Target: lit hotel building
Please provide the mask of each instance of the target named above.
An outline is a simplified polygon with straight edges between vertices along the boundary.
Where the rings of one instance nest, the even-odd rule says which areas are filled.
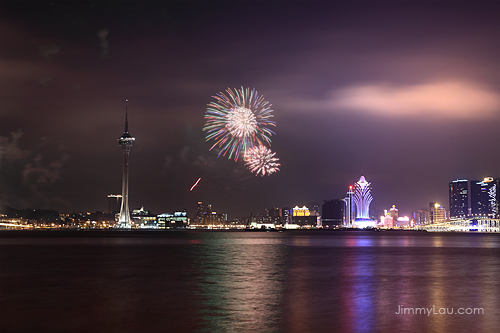
[[[498,212],[497,210],[498,208],[496,199],[497,195],[497,185],[492,177],[487,177],[480,181],[470,181],[470,186],[471,208],[470,215],[476,217],[495,217]]]
[[[310,211],[306,206],[301,207],[295,206],[292,210],[292,223],[287,226],[288,228],[299,227],[304,228],[315,227],[319,226],[321,222],[321,218],[318,212],[314,211]]]
[[[434,202],[430,202],[429,207],[429,216],[430,224],[440,223],[445,221],[446,219],[446,212],[444,208],[439,204]]]
[[[470,215],[470,198],[469,181],[464,179],[458,179],[449,183],[449,200],[450,218],[458,218],[465,217]]]
[[[353,199],[355,206],[356,213],[356,217],[354,221],[354,226],[360,228],[375,227],[377,222],[371,219],[369,215],[369,208],[370,204],[373,199],[371,195],[371,183],[366,181],[365,177],[361,176],[358,182],[355,184],[354,189]]]
[[[462,180],[455,180],[449,183],[449,189],[450,219],[457,219],[471,217],[493,217],[498,216],[498,178],[493,180],[493,177],[487,177],[482,180],[484,181],[460,179]]]

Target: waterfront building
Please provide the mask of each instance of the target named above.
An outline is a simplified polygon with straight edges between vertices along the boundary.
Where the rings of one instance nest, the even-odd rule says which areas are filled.
[[[266,215],[266,220],[270,223],[276,225],[281,225],[282,223],[282,211],[280,208],[274,207],[273,208],[267,209],[265,210],[267,217]]]
[[[128,198],[129,190],[129,156],[131,148],[135,139],[129,132],[128,125],[128,110],[126,106],[126,111],[125,128],[124,132],[118,140],[123,154],[123,161],[122,184],[122,199],[120,213],[117,226],[118,228],[122,228],[131,229],[131,222],[129,208],[129,196]]]
[[[429,215],[428,211],[424,209],[421,209],[412,213],[412,217],[416,225],[424,225],[428,223],[428,215]]]
[[[498,181],[492,177],[485,177],[482,181],[476,180],[457,179],[449,184],[449,194],[450,212],[449,214],[451,219],[457,219],[469,217],[494,217],[498,215]]]
[[[343,199],[333,199],[335,200],[324,201],[322,206],[321,223],[324,228],[332,228],[339,227],[343,224],[344,210],[345,203]]]
[[[158,229],[182,229],[186,228],[189,224],[189,219],[185,210],[183,211],[176,211],[173,213],[163,213],[158,215],[157,217]]]
[[[385,216],[381,216],[381,224],[386,228],[394,228],[394,222],[393,217],[388,214],[383,215]]]
[[[376,225],[376,221],[372,220],[369,215],[369,208],[370,204],[373,199],[371,192],[371,183],[366,181],[365,177],[362,175],[357,183],[355,184],[353,198],[355,206],[356,216],[354,223],[355,226],[360,228],[375,227]]]
[[[107,213],[114,214],[116,214],[120,212],[122,199],[122,195],[116,194],[110,194],[107,196],[108,204],[108,208]]]
[[[204,223],[206,213],[204,207],[203,202],[200,201],[197,203],[197,207],[196,214],[194,217],[193,221],[195,225],[203,225]]]
[[[292,212],[293,210],[289,207],[284,207],[281,209],[282,215],[282,221],[283,225],[286,225],[291,223],[292,217]]]
[[[202,202],[201,201],[197,203],[197,211],[196,215],[198,216],[202,216],[204,212],[204,207]]]
[[[446,221],[446,212],[443,206],[442,206],[438,203],[434,202],[430,202],[429,205],[429,218],[430,224],[440,223]]]
[[[414,225],[414,224],[412,225],[408,216],[403,216],[405,217],[398,217],[397,220],[397,226],[400,228],[413,227]]]
[[[496,218],[500,219],[500,177],[494,179],[495,187],[494,192],[496,192],[493,196],[493,192],[490,197],[491,198],[489,199],[494,201],[493,207],[494,206],[493,210],[496,215]]]
[[[496,183],[492,177],[487,177],[480,181],[470,181],[470,189],[471,205],[470,216],[475,217],[495,217],[497,214],[497,204],[496,199],[497,191],[497,187]]]
[[[352,225],[354,220],[354,216],[353,189],[353,185],[349,186],[349,189],[344,200],[345,205],[344,208],[344,226],[348,227],[352,227]]]
[[[132,215],[132,219],[131,226],[132,228],[141,229],[158,229],[157,218],[157,216],[153,214],[149,210],[145,210],[143,206],[141,208],[137,210],[133,210]]]
[[[392,218],[392,221],[398,221],[399,214],[398,210],[395,206],[394,204],[389,211],[388,215],[389,214]]]
[[[298,205],[293,208],[293,216],[310,216],[310,213],[309,208],[305,207],[307,206],[300,207],[299,208]]]
[[[194,218],[193,225],[202,226],[221,226],[227,224],[227,214],[218,214],[214,211],[212,211],[212,205],[207,203],[206,209],[202,202],[200,201],[197,206],[197,212]]]
[[[320,206],[317,202],[313,201],[309,201],[306,206],[309,210],[311,214],[309,215],[313,215],[314,213],[312,212],[316,212],[317,214],[315,215],[321,215],[320,212]]]
[[[470,204],[471,206],[470,198],[469,181],[465,179],[458,179],[449,183],[449,200],[450,214],[450,218],[454,219],[458,218],[462,218],[470,215]]]
[[[311,212],[306,206],[301,207],[295,206],[292,210],[292,219],[291,224],[298,227],[305,228],[314,228],[320,226],[321,222],[321,217],[318,212],[314,211]]]

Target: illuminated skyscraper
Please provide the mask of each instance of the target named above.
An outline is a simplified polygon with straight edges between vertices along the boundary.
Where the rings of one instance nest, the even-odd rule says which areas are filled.
[[[123,155],[123,163],[122,186],[122,200],[120,213],[118,223],[118,228],[122,228],[131,229],[131,223],[129,207],[128,199],[129,181],[129,153],[135,139],[129,132],[128,127],[128,111],[126,106],[126,111],[125,128],[124,132],[120,138],[118,138],[119,144],[121,147]]]
[[[355,184],[354,189],[353,201],[354,201],[356,209],[356,214],[355,225],[362,228],[367,227],[372,227],[376,225],[376,221],[370,219],[369,212],[369,208],[370,204],[373,199],[371,195],[371,183],[367,182],[364,176],[361,176],[358,182]]]
[[[370,204],[373,199],[371,195],[371,183],[367,182],[364,176],[361,176],[359,180],[355,185],[354,192],[354,201],[356,208],[356,219],[369,219],[369,208]]]
[[[490,198],[492,200],[493,204],[493,208],[495,215],[496,213],[496,218],[500,218],[500,177],[494,179],[494,186],[495,184],[494,190],[495,194],[493,197],[493,192]]]
[[[470,190],[471,204],[470,215],[476,217],[476,216],[487,217],[495,217],[497,214],[497,205],[496,201],[497,191],[497,187],[496,183],[492,177],[487,177],[482,181],[470,181]]]
[[[497,195],[498,187],[497,182],[491,177],[487,177],[482,180],[484,181],[472,180],[458,180],[452,181],[449,186],[450,218],[455,219],[469,217],[493,217],[498,215],[498,210]]]
[[[449,194],[450,216],[452,218],[459,218],[464,217],[470,215],[470,198],[469,181],[464,179],[458,179],[449,183]]]
[[[344,200],[345,205],[344,210],[344,226],[348,227],[352,227],[352,225],[354,218],[354,214],[353,195],[353,185],[349,186],[349,189]]]

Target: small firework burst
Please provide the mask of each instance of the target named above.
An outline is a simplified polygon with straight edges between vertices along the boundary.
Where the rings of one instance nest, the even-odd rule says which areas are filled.
[[[248,149],[245,154],[245,164],[251,172],[255,172],[257,176],[258,175],[264,176],[265,174],[269,175],[280,170],[279,168],[281,164],[279,162],[279,158],[274,157],[276,153],[272,151],[263,145],[258,145],[260,146],[255,146]]]

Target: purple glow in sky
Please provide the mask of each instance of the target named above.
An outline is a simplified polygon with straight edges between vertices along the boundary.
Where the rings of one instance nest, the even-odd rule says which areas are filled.
[[[156,214],[186,208],[192,216],[197,202],[211,203],[214,210],[238,217],[260,212],[265,208],[303,205],[312,200],[319,202],[344,197],[349,185],[358,180],[362,172],[372,184],[372,211],[387,209],[395,205],[404,216],[433,202],[447,206],[447,184],[456,178],[477,179],[500,176],[500,95],[499,2],[409,2],[348,1],[334,2],[217,1],[149,2],[1,1],[0,14],[0,204],[21,208],[48,208],[63,212],[106,210],[106,196],[121,190],[121,152],[116,140],[123,131],[126,98],[128,98],[129,126],[136,139],[130,155],[130,209],[143,206]],[[272,149],[280,157],[280,172],[268,177],[254,177],[242,162],[219,158],[204,139],[204,113],[213,95],[230,87],[254,87],[271,102],[278,135],[273,136]],[[194,179],[204,179],[190,191]]]

